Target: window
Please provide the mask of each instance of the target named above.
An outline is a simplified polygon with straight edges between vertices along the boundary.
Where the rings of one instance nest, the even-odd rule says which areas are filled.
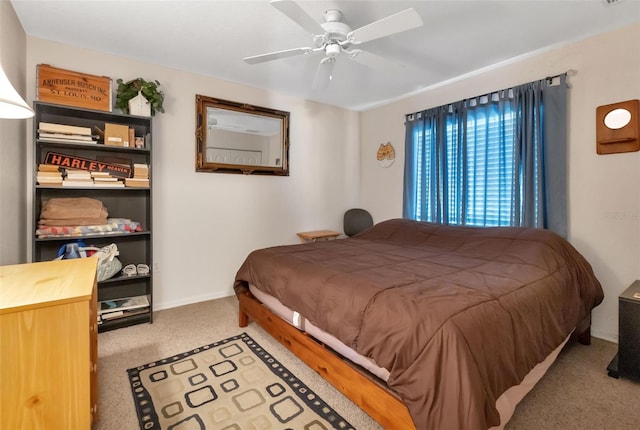
[[[561,234],[566,230],[566,85],[563,78],[557,96],[547,92],[551,85],[549,80],[538,81],[473,99],[469,99],[419,112],[407,116],[405,149],[404,216],[416,220],[458,225],[487,226],[526,226],[547,228],[551,211],[559,213],[552,223],[557,220]],[[545,109],[545,99],[554,96],[552,115]],[[547,165],[549,157],[553,158],[551,171]],[[555,189],[550,194],[549,187]],[[550,121],[545,115],[553,117]]]
[[[513,113],[510,108],[501,117],[494,105],[471,111],[466,121],[466,144],[462,146],[458,134],[458,116],[452,114],[447,115],[443,167],[445,175],[442,179],[447,205],[443,209],[449,224],[461,224],[483,226],[502,226],[510,224],[511,210],[512,177],[514,170],[514,136]],[[428,174],[433,170],[433,157],[425,155],[434,153],[433,129],[429,127],[415,127],[413,138],[415,142],[424,142],[414,146],[416,150],[416,208],[414,220],[437,222],[437,208],[430,205],[437,205],[437,200],[420,198],[438,186],[437,177]]]

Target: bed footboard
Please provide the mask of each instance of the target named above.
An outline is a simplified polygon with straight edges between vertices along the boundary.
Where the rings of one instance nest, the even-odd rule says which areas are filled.
[[[399,398],[389,391],[383,385],[353,366],[310,336],[298,330],[281,319],[263,306],[250,292],[246,291],[238,294],[239,306],[239,327],[246,327],[251,319],[257,323],[272,336],[380,424],[384,427],[400,430],[415,430],[414,424],[406,407]]]

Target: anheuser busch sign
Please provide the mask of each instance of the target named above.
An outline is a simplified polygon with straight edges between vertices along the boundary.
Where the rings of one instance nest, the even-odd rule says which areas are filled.
[[[37,100],[45,102],[111,112],[112,106],[111,78],[103,76],[96,76],[57,68],[41,63],[37,68]]]

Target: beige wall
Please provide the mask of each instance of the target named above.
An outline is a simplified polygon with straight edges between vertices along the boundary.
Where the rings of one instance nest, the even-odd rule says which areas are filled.
[[[568,154],[569,166],[569,240],[591,263],[605,290],[605,300],[593,313],[593,335],[609,339],[617,338],[617,297],[634,279],[640,279],[640,152],[600,156],[595,153],[595,111],[597,106],[631,99],[640,99],[640,25],[636,25],[524,58],[411,97],[361,114],[361,200],[363,207],[370,209],[376,221],[402,216],[402,191],[404,152],[404,115],[416,111],[571,70],[576,71],[567,79],[570,85],[569,142]],[[384,169],[378,166],[375,156],[379,144],[390,141],[396,149],[397,159],[391,167]]]
[[[165,308],[232,294],[232,283],[236,272],[249,252],[257,248],[298,242],[296,232],[323,228],[342,230],[342,213],[357,202],[359,195],[359,154],[358,113],[199,75],[95,51],[77,48],[37,38],[27,37],[27,78],[30,101],[34,98],[36,64],[43,63],[71,70],[126,79],[134,78],[157,79],[166,95],[164,105],[166,112],[153,118],[153,214],[155,274],[154,281],[156,308]],[[290,177],[255,176],[195,172],[195,94],[274,108],[291,112],[290,137]]]
[[[26,228],[28,214],[26,208],[27,191],[26,181],[27,175],[25,156],[26,134],[27,126],[30,122],[23,120],[0,119],[0,265],[23,263],[27,261],[27,251]],[[18,92],[24,97],[26,93],[26,36],[9,0],[0,0],[0,62],[8,78]]]

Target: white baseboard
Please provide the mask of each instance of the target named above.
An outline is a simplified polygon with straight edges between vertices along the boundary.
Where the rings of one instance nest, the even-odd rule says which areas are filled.
[[[594,330],[592,327],[591,335],[594,337],[611,342],[618,344],[618,335],[615,333],[606,332],[597,330]]]
[[[233,293],[217,292],[216,293],[189,297],[179,300],[167,302],[158,303],[154,302],[153,307],[154,311],[162,310],[201,302],[205,301],[218,299],[234,295]]]

